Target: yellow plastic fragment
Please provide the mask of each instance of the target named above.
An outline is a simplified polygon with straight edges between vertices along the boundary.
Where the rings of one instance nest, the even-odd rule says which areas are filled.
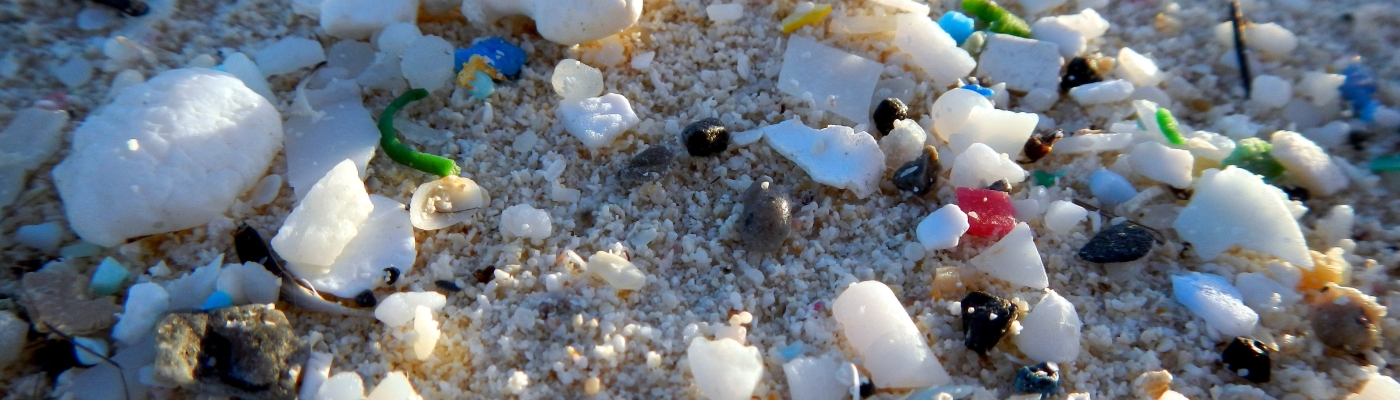
[[[812,10],[804,13],[795,13],[788,16],[782,20],[781,24],[783,33],[791,33],[796,30],[821,20],[830,13],[832,9],[831,5],[815,5]]]
[[[494,79],[502,81],[506,79],[496,68],[489,64],[488,60],[484,57],[480,55],[473,55],[468,62],[463,63],[462,69],[458,74],[456,80],[457,85],[469,89],[473,88],[472,82],[475,80],[475,72],[479,71],[484,72]]]

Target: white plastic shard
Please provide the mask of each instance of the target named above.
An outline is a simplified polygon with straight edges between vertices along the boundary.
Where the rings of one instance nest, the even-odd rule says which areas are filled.
[[[1043,362],[1070,363],[1077,359],[1081,349],[1081,336],[1082,322],[1078,316],[1073,304],[1068,301],[1053,290],[1047,290],[1046,294],[1030,313],[1020,321],[1022,329],[1014,338],[1014,342],[1021,351],[1034,361]]]
[[[640,122],[628,99],[619,94],[610,93],[603,96],[573,100],[561,100],[556,113],[568,132],[577,138],[588,148],[597,149],[605,147],[622,134]]]
[[[425,35],[414,40],[405,50],[400,64],[401,72],[412,88],[420,88],[432,92],[449,85],[449,81],[455,76],[453,63],[454,58],[452,45],[442,38],[434,35]]]
[[[270,242],[274,250],[288,262],[288,270],[300,277],[309,278],[325,274],[350,241],[358,234],[360,225],[368,219],[374,207],[353,162],[345,159],[333,168],[311,188],[306,196],[291,212]]]
[[[987,107],[976,107],[971,109],[964,124],[949,137],[949,147],[953,154],[960,154],[976,143],[985,144],[997,153],[1004,153],[1013,158],[1019,157],[1027,141],[1033,133],[1039,120],[1039,115],[1035,113],[1023,113],[1003,110]]]
[[[788,383],[791,400],[841,400],[847,396],[847,387],[835,378],[840,366],[837,361],[828,357],[800,357],[783,364],[784,376]]]
[[[1329,196],[1347,187],[1350,183],[1348,178],[1320,146],[1298,133],[1289,131],[1277,131],[1271,135],[1270,141],[1273,146],[1271,154],[1299,183],[1313,193],[1324,196]]]
[[[243,53],[236,52],[226,56],[223,63],[216,67],[233,75],[241,80],[246,86],[266,99],[271,103],[277,100],[270,87],[265,75],[259,67]]]
[[[500,216],[500,231],[505,238],[520,237],[532,239],[544,239],[552,235],[552,221],[547,211],[535,208],[527,204],[517,204],[503,210]]]
[[[1172,277],[1173,298],[1197,316],[1205,320],[1209,326],[1227,337],[1251,335],[1259,319],[1258,314],[1244,304],[1242,293],[1223,277],[1217,275],[1193,272]]]
[[[169,306],[170,296],[166,290],[158,284],[150,282],[135,284],[129,289],[121,318],[112,329],[112,337],[122,343],[129,346],[138,342],[147,335],[156,324],[161,316],[165,314]]]
[[[1280,189],[1264,182],[1262,178],[1245,170],[1230,166],[1223,170],[1208,169],[1196,180],[1195,191],[1189,204],[1183,208],[1173,225],[1182,239],[1190,243],[1194,251],[1204,260],[1213,260],[1227,250],[1235,246],[1272,255],[1303,269],[1312,270],[1313,262],[1298,224],[1291,214],[1286,195]]]
[[[1087,210],[1080,206],[1069,201],[1061,200],[1057,200],[1050,203],[1044,216],[1043,223],[1051,231],[1062,235],[1070,233],[1070,231],[1087,217]]]
[[[0,134],[0,210],[12,204],[26,184],[31,173],[61,148],[63,136],[59,133],[66,125],[69,119],[68,114],[60,110],[49,110],[37,108],[29,108],[17,112],[11,121]]]
[[[764,372],[764,364],[760,352],[756,347],[743,345],[733,339],[725,338],[710,340],[703,337],[694,337],[688,346],[686,354],[691,372],[702,396],[712,400],[745,400],[750,398]]]
[[[366,39],[393,23],[409,23],[416,22],[419,5],[419,0],[322,0],[320,12],[320,27],[332,36],[344,39]]]
[[[985,75],[995,82],[1005,83],[1008,89],[1022,93],[1037,89],[1057,89],[1059,82],[1059,69],[1063,62],[1057,43],[1022,38],[1003,34],[991,34],[987,39],[986,46],[978,59],[977,76]]]
[[[273,274],[262,265],[250,261],[242,264],[228,264],[221,270],[216,283],[216,290],[228,294],[235,305],[250,304],[270,304],[278,301],[281,278]]]
[[[473,180],[456,176],[449,176],[422,184],[415,190],[409,206],[410,221],[415,228],[423,230],[433,230],[445,228],[470,219],[475,213],[470,211],[486,207],[490,204],[490,195]]]
[[[1020,221],[1013,229],[993,245],[985,249],[970,261],[972,265],[994,277],[1014,284],[1036,289],[1048,288],[1048,276],[1028,224]]]
[[[315,397],[316,400],[364,400],[364,386],[362,378],[356,372],[345,371],[336,374],[325,380],[321,385]]]
[[[1244,33],[1246,43],[1250,49],[1257,49],[1267,57],[1275,59],[1284,59],[1298,47],[1298,39],[1292,32],[1275,23],[1250,24]]]
[[[375,287],[382,278],[384,268],[397,268],[403,275],[412,271],[416,257],[416,243],[408,212],[401,203],[381,195],[369,195],[373,208],[368,218],[358,228],[358,233],[348,242],[324,275],[306,278],[316,290],[344,298],[354,298],[357,294]]]
[[[595,68],[574,59],[563,59],[555,66],[551,80],[551,84],[556,93],[568,100],[580,100],[600,96],[604,90],[601,71]]]
[[[1069,93],[1072,98],[1081,105],[1094,105],[1122,101],[1131,97],[1134,92],[1134,87],[1129,81],[1119,79],[1105,81],[1086,84],[1072,88]]]
[[[849,343],[865,361],[863,365],[870,373],[875,386],[885,388],[913,388],[947,384],[951,382],[951,378],[927,344],[924,337],[898,299],[888,286],[878,281],[866,281],[850,285],[835,300],[832,307],[833,315],[843,328],[843,332]]]
[[[611,286],[619,290],[639,290],[646,284],[646,274],[630,261],[615,254],[600,251],[589,257],[587,264],[588,272],[605,281]]]
[[[1133,133],[1104,133],[1102,134],[1078,134],[1061,139],[1054,147],[1054,152],[1062,154],[1095,153],[1126,149],[1133,141]]]
[[[930,13],[930,6],[913,0],[875,0],[875,2],[917,15],[926,16]]]
[[[784,54],[777,87],[780,91],[798,98],[810,98],[815,108],[832,112],[857,124],[866,124],[869,120],[870,101],[883,69],[882,64],[823,44],[805,36],[791,36]]]
[[[946,204],[923,219],[916,228],[916,236],[918,240],[924,247],[926,251],[932,251],[948,249],[958,246],[961,236],[971,227],[967,216],[957,204]]]
[[[413,388],[411,383],[404,373],[399,371],[393,371],[386,375],[367,396],[367,400],[419,400],[422,398]]]
[[[287,166],[287,184],[293,188],[298,199],[305,197],[309,190],[340,162],[348,159],[354,163],[358,179],[364,179],[367,165],[374,155],[379,144],[380,133],[368,110],[364,108],[360,95],[360,87],[352,81],[335,80],[322,90],[307,90],[306,97],[310,107],[315,110],[317,115],[295,115],[288,118],[284,124],[285,133],[284,142]]]
[[[834,125],[819,130],[808,127],[797,119],[793,119],[763,128],[765,141],[776,151],[795,163],[811,176],[817,182],[831,186],[850,190],[859,198],[865,199],[877,191],[884,168],[884,155],[872,136],[863,132],[856,132],[850,127]]]
[[[743,18],[743,5],[738,3],[726,3],[724,4],[713,4],[706,7],[706,12],[709,19],[717,23],[731,23]]]
[[[433,317],[433,311],[428,307],[423,305],[419,305],[414,308],[413,330],[416,335],[413,342],[413,349],[416,359],[421,360],[425,360],[430,357],[441,335],[439,324]]]
[[[1189,151],[1170,148],[1157,142],[1143,142],[1133,147],[1130,159],[1134,171],[1139,174],[1155,181],[1165,183],[1179,189],[1184,189],[1189,187],[1192,181],[1192,172],[1194,164],[1194,158]]]
[[[1056,43],[1060,46],[1061,55],[1065,57],[1071,57],[1084,53],[1087,41],[1095,39],[1104,35],[1111,25],[1092,8],[1085,8],[1077,14],[1043,17],[1031,25],[1032,35],[1035,39],[1050,41]]]
[[[417,306],[425,306],[431,311],[440,311],[446,304],[446,297],[442,294],[435,292],[401,292],[391,294],[380,301],[374,312],[376,319],[391,327],[399,327],[409,323],[414,319]]]
[[[1155,86],[1163,81],[1166,76],[1152,60],[1128,47],[1124,47],[1119,51],[1117,59],[1118,64],[1114,70],[1114,74],[1133,83],[1136,87]]]
[[[1293,289],[1261,273],[1240,273],[1236,277],[1236,284],[1244,304],[1257,312],[1268,311],[1282,311],[1286,307],[1300,301],[1303,297]]]
[[[85,241],[102,246],[116,246],[133,237],[180,230],[203,225],[220,216],[265,174],[274,156],[281,150],[283,132],[281,117],[274,106],[230,74],[202,68],[167,70],[145,82],[124,89],[111,103],[97,109],[73,132],[71,153],[53,169],[54,183],[73,231]]]
[[[894,120],[894,127],[887,136],[879,140],[879,147],[884,155],[887,168],[894,169],[921,156],[927,139],[927,134],[917,122],[911,119]]]
[[[215,291],[217,287],[217,281],[221,274],[221,269],[224,255],[220,254],[216,259],[204,266],[196,268],[191,272],[183,275],[178,278],[165,283],[165,291],[169,294],[168,301],[168,311],[178,312],[198,310]]]
[[[934,131],[941,138],[946,141],[966,124],[973,109],[978,108],[992,108],[993,106],[990,100],[975,91],[960,88],[956,88],[943,93],[933,104],[930,111],[934,122]]]
[[[301,380],[301,386],[299,390],[299,398],[309,400],[318,399],[317,394],[321,386],[328,380],[330,370],[333,360],[333,355],[329,353],[315,352],[314,351],[309,354]]]
[[[326,60],[324,49],[318,41],[300,37],[287,37],[257,51],[254,55],[260,70],[267,76],[286,74],[304,68],[311,67]]]
[[[932,78],[937,86],[950,86],[956,84],[959,79],[968,76],[977,65],[977,61],[963,49],[959,47],[952,37],[941,28],[926,14],[899,14],[896,18],[896,30],[894,44],[902,51],[910,55],[912,59],[912,63],[920,68]]]
[[[1029,174],[1016,163],[1008,158],[982,143],[975,143],[959,154],[953,164],[950,179],[954,186],[959,187],[981,188],[1003,179],[1013,184],[1024,181]]]
[[[1370,378],[1361,389],[1360,391],[1347,397],[1346,400],[1389,400],[1400,399],[1400,384],[1393,378],[1377,373],[1373,373]]]
[[[525,15],[534,21],[540,35],[546,39],[565,46],[569,46],[601,39],[618,33],[637,23],[643,10],[643,0],[573,0],[569,1],[547,0],[463,0],[460,8],[462,13],[472,25],[493,23],[502,18],[517,15]]]

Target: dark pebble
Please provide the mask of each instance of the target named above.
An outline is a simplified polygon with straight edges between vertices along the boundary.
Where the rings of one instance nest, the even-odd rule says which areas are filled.
[[[986,355],[988,351],[995,347],[1005,334],[1011,324],[1017,318],[1017,306],[1005,299],[980,291],[974,291],[967,294],[961,301],[961,315],[965,346],[981,355]]]
[[[387,285],[392,285],[396,283],[400,276],[401,272],[398,268],[393,267],[383,268],[384,275],[383,276],[383,282]]]
[[[1076,57],[1068,62],[1065,69],[1065,73],[1062,77],[1060,83],[1060,88],[1062,92],[1066,92],[1076,87],[1091,83],[1101,82],[1104,79],[1092,68],[1087,59],[1080,57]]]
[[[895,185],[898,189],[914,193],[921,196],[926,195],[934,188],[938,175],[941,171],[937,150],[931,146],[926,146],[920,157],[904,164],[894,172],[893,179]]]
[[[1230,371],[1254,383],[1265,383],[1271,379],[1271,367],[1270,352],[1263,343],[1256,340],[1244,337],[1235,337],[1227,346],[1221,354],[1222,361]]]
[[[38,346],[37,350],[33,353],[32,360],[39,368],[51,377],[55,378],[60,374],[67,370],[79,365],[73,343],[67,340],[47,340]]]
[[[1379,323],[1385,312],[1385,308],[1380,306],[1371,298],[1354,289],[1329,284],[1319,297],[1312,310],[1310,320],[1312,328],[1318,340],[1326,346],[1351,354],[1360,354],[1381,344],[1381,330]]]
[[[488,283],[494,279],[494,273],[497,267],[491,266],[486,266],[488,267],[481,268],[473,272],[473,276],[477,281],[479,283],[484,284]]]
[[[869,378],[861,376],[860,380],[859,389],[859,393],[862,398],[867,398],[875,394],[876,389],[872,382]]]
[[[1064,137],[1064,130],[1056,130],[1055,132],[1043,134],[1034,134],[1029,138],[1024,146],[1023,151],[1025,155],[1030,162],[1035,162],[1052,152],[1055,143]]]
[[[778,251],[791,232],[789,201],[785,192],[781,187],[767,180],[753,182],[746,191],[743,198],[744,210],[738,227],[741,244],[745,249],[752,252],[769,253]]]
[[[630,187],[657,180],[666,174],[674,157],[673,153],[667,146],[652,146],[633,157],[625,168],[620,171],[619,177],[624,185]]]
[[[450,292],[459,292],[463,289],[453,281],[443,280],[438,280],[434,282],[437,288]]]
[[[1056,363],[1042,363],[1036,365],[1023,367],[1017,370],[1014,382],[1015,392],[1040,394],[1042,399],[1053,397],[1059,390],[1060,373]]]
[[[894,127],[894,121],[907,119],[908,108],[899,98],[888,98],[881,101],[874,110],[872,118],[875,125],[882,137],[887,136]]]
[[[96,0],[97,3],[110,7],[132,17],[138,17],[146,15],[149,11],[149,7],[143,0]]]
[[[1307,202],[1310,198],[1310,192],[1306,188],[1302,187],[1293,187],[1289,188],[1281,188],[1291,201],[1292,200],[1302,202]]]
[[[984,189],[1009,193],[1011,192],[1011,185],[1009,181],[1005,179],[1003,179],[994,182]]]
[[[236,231],[234,235],[234,243],[236,252],[241,262],[253,262],[261,264],[271,272],[278,276],[282,276],[280,265],[277,263],[271,254],[270,248],[255,229],[243,223]]]
[[[682,134],[688,153],[696,158],[718,154],[726,150],[730,143],[731,137],[730,133],[717,118],[706,118],[691,124],[684,129]]]
[[[1148,230],[1140,225],[1129,222],[1125,222],[1110,227],[1098,233],[1085,244],[1079,251],[1079,257],[1085,261],[1097,263],[1112,263],[1127,262],[1137,260],[1148,254],[1152,247],[1154,238]]]
[[[377,305],[377,299],[373,292],[369,290],[366,290],[356,295],[354,299],[357,305],[364,308],[373,307]]]

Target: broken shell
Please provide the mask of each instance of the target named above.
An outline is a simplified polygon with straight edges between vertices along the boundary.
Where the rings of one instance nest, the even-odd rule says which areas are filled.
[[[422,230],[432,230],[441,229],[464,221],[472,214],[465,211],[486,207],[491,202],[488,192],[470,179],[457,176],[448,176],[441,179],[422,184],[415,191],[410,203],[410,221],[415,228]]]

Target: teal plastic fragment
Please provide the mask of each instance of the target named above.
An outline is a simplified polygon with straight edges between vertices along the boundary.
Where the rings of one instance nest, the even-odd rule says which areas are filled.
[[[232,306],[232,299],[228,294],[221,291],[216,291],[208,297],[203,305],[200,309],[203,310],[210,310]]]
[[[86,242],[81,242],[64,247],[60,249],[60,257],[69,259],[74,258],[89,257],[101,255],[102,247]]]
[[[1033,171],[1036,185],[1048,187],[1054,186],[1058,178],[1064,175],[1068,170],[1055,173],[1049,173],[1040,171]]]
[[[131,275],[125,266],[111,258],[107,257],[99,264],[94,273],[89,284],[89,289],[95,294],[101,296],[111,295],[117,293]]]
[[[473,98],[479,100],[484,100],[494,91],[495,87],[493,79],[486,72],[480,71],[476,71],[473,76],[472,87],[470,91]]]
[[[1373,159],[1370,164],[1371,171],[1376,172],[1400,171],[1400,154]]]
[[[804,346],[804,344],[802,341],[798,341],[784,348],[779,351],[780,355],[783,357],[784,361],[790,361],[800,356]]]

